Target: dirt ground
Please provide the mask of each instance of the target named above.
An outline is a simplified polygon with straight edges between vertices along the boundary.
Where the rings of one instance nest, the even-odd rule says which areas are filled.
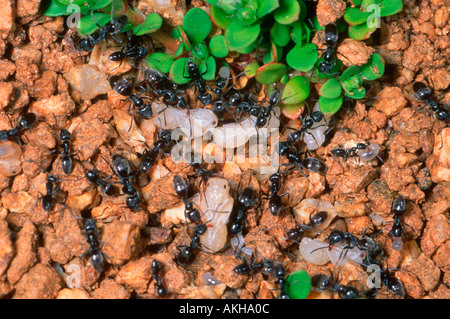
[[[111,168],[112,155],[118,153],[128,157],[138,168],[139,160],[137,154],[145,149],[156,141],[155,131],[130,129],[129,101],[112,91],[107,81],[109,75],[130,72],[131,67],[126,61],[118,68],[103,59],[113,48],[102,46],[93,51],[89,64],[65,37],[74,36],[74,31],[67,29],[62,18],[43,17],[39,12],[39,1],[0,0],[0,130],[11,130],[24,110],[37,114],[37,120],[22,136],[21,171],[13,176],[0,175],[0,297],[5,298],[149,298],[159,298],[152,269],[153,260],[159,261],[162,267],[160,278],[168,293],[164,298],[209,298],[276,299],[279,293],[272,274],[236,275],[232,269],[243,262],[229,245],[215,254],[196,248],[194,261],[183,268],[175,261],[181,247],[191,240],[193,227],[168,222],[166,209],[177,207],[182,202],[172,188],[173,176],[190,177],[190,196],[199,193],[200,180],[191,165],[174,163],[169,155],[157,160],[165,173],[153,172],[138,182],[145,208],[134,211],[125,206],[125,195],[108,197],[85,178],[86,171],[95,167],[113,181],[118,181]],[[359,102],[348,113],[346,107],[337,115],[333,131],[314,155],[324,161],[328,168],[326,174],[308,172],[308,180],[298,171],[291,172],[283,179],[281,191],[284,209],[278,217],[270,213],[264,194],[269,193],[266,176],[259,176],[260,201],[246,213],[245,246],[257,251],[260,257],[277,261],[285,265],[287,274],[304,268],[310,275],[335,273],[343,286],[355,281],[364,283],[369,275],[362,266],[351,262],[338,269],[330,262],[322,266],[314,265],[298,257],[298,244],[286,239],[286,230],[307,221],[292,212],[306,199],[313,198],[325,200],[334,206],[338,215],[325,230],[340,229],[361,237],[367,228],[377,230],[375,239],[385,251],[383,262],[405,286],[406,298],[450,298],[450,128],[434,117],[425,105],[411,94],[413,81],[428,81],[433,90],[433,98],[448,106],[450,102],[450,69],[450,3],[445,0],[404,1],[403,12],[383,19],[381,28],[355,53],[349,40],[338,50],[353,64],[363,63],[363,52],[378,52],[386,61],[386,75],[374,82],[368,96],[383,97]],[[378,143],[381,147],[380,158],[363,165],[351,159],[346,161],[332,157],[329,150],[343,145],[349,141]],[[96,220],[100,233],[100,249],[107,257],[103,272],[97,271],[89,261],[89,244],[83,232],[83,221],[87,211]],[[403,250],[392,250],[392,239],[386,235],[392,226],[392,203],[399,194],[406,199],[406,211],[402,218],[405,235]],[[74,159],[73,172],[68,176],[62,171],[61,144],[58,132],[67,128],[72,135],[71,147]],[[247,167],[243,165],[218,165],[218,173],[230,180],[233,195]],[[47,192],[46,181],[49,174],[57,175],[59,190],[55,196],[56,203],[50,211],[43,210],[42,199]],[[343,0],[319,1],[318,12],[319,20],[341,15]],[[312,291],[308,298],[333,298],[332,293]],[[398,298],[382,288],[375,298]],[[208,273],[220,283],[215,286],[204,282]],[[141,1],[144,14],[152,2]],[[197,7],[205,4],[201,1],[191,1]]]

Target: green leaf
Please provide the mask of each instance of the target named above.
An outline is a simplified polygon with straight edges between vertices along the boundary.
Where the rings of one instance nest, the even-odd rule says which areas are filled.
[[[217,4],[221,8],[228,14],[232,14],[236,12],[238,9],[243,7],[244,5],[243,1],[241,0],[219,0]]]
[[[300,9],[300,5],[297,0],[283,0],[279,8],[275,10],[274,14],[274,18],[278,23],[283,24],[290,24],[298,20],[299,19]]]
[[[199,67],[200,74],[202,74],[203,79],[207,80],[205,81],[210,81],[215,79],[216,69],[216,62],[214,58],[215,57],[210,56],[207,60],[202,62]]]
[[[83,6],[85,2],[85,0],[56,0],[56,2],[62,5],[67,6],[71,4],[74,4],[79,6]]]
[[[281,106],[281,111],[284,116],[291,120],[295,120],[303,113],[304,105],[305,107],[305,103],[304,101],[298,104],[282,105]]]
[[[385,0],[381,2],[380,11],[380,16],[383,17],[393,15],[398,13],[402,11],[403,7],[403,2],[400,0]]]
[[[234,50],[243,49],[247,47],[251,44],[256,41],[259,35],[261,28],[259,24],[255,24],[250,26],[242,26],[236,22],[232,22],[229,26],[225,32],[225,37],[227,41],[230,50]]]
[[[113,0],[98,0],[100,1],[96,1],[93,5],[91,2],[91,9],[94,10],[98,10],[104,8],[108,6],[112,3]],[[83,0],[79,0],[72,3],[77,4],[76,2],[80,2],[82,6],[82,3],[83,5],[85,1]]]
[[[165,53],[160,52],[156,52],[147,57],[147,66],[150,68],[158,70],[163,73],[169,73],[175,58],[173,55]]]
[[[272,84],[282,78],[287,72],[287,66],[284,64],[277,62],[273,62],[264,65],[259,68],[258,69],[255,75],[255,79],[260,83],[266,85]]]
[[[244,71],[245,72],[245,76],[249,78],[254,77],[259,67],[259,65],[257,61],[255,60],[253,61],[247,65]]]
[[[103,26],[109,22],[110,22],[111,18],[110,14],[95,12],[94,15],[97,24],[95,23],[91,15],[85,16],[80,19],[80,23],[79,32],[83,35],[87,35],[91,34],[100,28],[96,25]]]
[[[367,12],[362,11],[358,8],[354,7],[347,7],[344,14],[344,18],[346,22],[350,25],[356,25],[360,24],[365,23],[372,14]]]
[[[62,16],[70,14],[70,10],[69,13],[65,10],[67,10],[67,5],[63,5],[56,1],[57,0],[52,0],[48,2],[48,7],[44,8],[43,9],[43,15],[46,16],[54,17],[58,16]]]
[[[271,48],[264,56],[263,59],[263,63],[266,64],[272,62],[278,62],[281,58],[283,50],[274,43],[272,43]]]
[[[247,6],[242,8],[238,9],[235,15],[234,21],[237,22],[242,25],[250,25],[258,21],[257,9],[251,6]]]
[[[184,84],[188,83],[191,79],[188,74],[187,70],[186,70],[188,58],[182,58],[175,60],[171,67],[169,77],[177,84]]]
[[[320,96],[318,101],[320,110],[323,114],[327,116],[331,116],[336,113],[338,112],[342,105],[343,101],[343,97],[341,96],[340,96],[336,98],[331,98],[331,99]]]
[[[311,279],[308,274],[305,270],[298,270],[293,272],[287,276],[285,283],[287,293],[291,299],[306,299],[310,292],[311,288]]]
[[[195,45],[203,42],[209,34],[212,27],[212,23],[210,18],[208,14],[204,11],[198,8],[194,7],[187,12],[184,17],[182,27],[191,42]]]
[[[300,71],[306,72],[312,69],[318,58],[318,53],[316,44],[309,43],[303,46],[297,45],[290,51],[288,53],[286,57],[286,61],[290,67]]]
[[[385,63],[383,57],[381,56],[377,53],[373,53],[369,60],[367,64],[363,65],[360,70],[361,72],[361,76],[363,79],[371,81],[379,78],[384,74],[385,68]]]
[[[219,58],[225,58],[228,54],[228,46],[227,46],[225,37],[222,35],[216,35],[210,39],[209,48],[211,55],[212,55]]]
[[[303,26],[302,25],[302,21],[295,21],[295,22],[291,24],[292,29],[291,31],[291,35],[290,35],[292,39],[297,45],[301,46],[303,42],[304,34]]]
[[[215,7],[211,7],[211,18],[214,23],[220,28],[225,30],[226,29],[227,29],[229,25],[232,21],[232,19],[228,18],[228,14],[223,10],[221,8]]]
[[[320,96],[330,99],[334,99],[342,95],[341,94],[342,89],[339,80],[333,78],[331,79],[330,79],[321,87],[319,92]]]
[[[349,97],[353,99],[361,99],[365,97],[366,92],[365,88],[361,86],[360,88],[352,91],[345,91],[345,94]]]
[[[375,26],[371,28],[365,23],[357,25],[349,26],[348,31],[349,36],[353,39],[356,40],[361,41],[369,38],[371,34],[375,31],[377,27]]]
[[[361,67],[357,66],[350,66],[350,67],[343,71],[340,77],[341,82],[346,80],[349,78],[354,76],[355,75],[360,75],[361,73]]]
[[[278,23],[279,22],[275,22],[271,30],[271,36],[272,42],[274,42],[277,46],[282,47],[286,46],[290,41],[291,39],[290,30],[291,32],[291,27],[287,25],[283,25]]]
[[[260,18],[265,16],[279,7],[279,1],[277,0],[258,0],[258,11],[257,13]]]
[[[197,44],[197,45],[193,47],[192,53],[194,57],[195,58],[202,61],[206,60],[209,56],[209,52],[208,48],[205,44],[201,43],[202,44]]]
[[[235,51],[241,54],[248,54],[255,50],[258,45],[257,46],[257,41],[256,41],[249,46],[241,49],[238,49]]]
[[[160,29],[162,25],[163,21],[161,17],[158,14],[154,13],[150,13],[146,18],[144,22],[133,29],[133,33],[138,36],[154,32]]]
[[[307,99],[310,93],[310,85],[309,81],[306,77],[302,76],[295,76],[288,81],[283,89],[281,97],[282,101],[281,102],[282,105],[298,105]]]

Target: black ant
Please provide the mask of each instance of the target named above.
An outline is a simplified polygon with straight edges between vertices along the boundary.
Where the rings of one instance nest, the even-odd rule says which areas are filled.
[[[175,106],[181,109],[189,110],[189,106],[185,98],[177,94],[178,86],[172,80],[162,73],[156,70],[150,68],[146,68],[144,73],[145,75],[146,81],[150,88],[157,96],[162,98],[163,103],[168,105]]]
[[[104,260],[106,258],[110,259],[100,250],[99,245],[99,231],[97,227],[95,219],[87,219],[85,223],[83,232],[86,239],[89,244],[89,248],[80,256],[83,257],[89,253],[90,255],[90,261],[92,265],[97,272],[103,272]]]
[[[288,193],[286,193],[282,195],[277,194],[280,190],[282,185],[281,182],[281,174],[277,172],[271,175],[268,180],[268,185],[270,193],[269,197],[269,211],[273,216],[277,216],[280,214],[282,207],[282,202],[281,197]]]
[[[337,43],[339,38],[336,24],[330,23],[325,26],[324,33],[324,41],[327,46],[324,52],[319,59],[320,62],[317,66],[318,71],[323,74],[328,75],[335,75],[330,73],[339,63],[337,59],[336,51],[337,47]]]
[[[289,142],[279,142],[276,148],[280,156],[285,156],[292,165],[298,165],[300,172],[307,178],[306,174],[302,170],[303,167],[312,172],[319,173],[325,173],[328,167],[321,161],[317,159],[312,157],[308,157],[302,160],[299,156],[295,148],[291,146]]]
[[[196,248],[200,248],[200,236],[206,233],[208,227],[204,224],[200,224],[196,226],[195,226],[193,230],[193,235],[191,239],[191,241],[189,245],[181,246],[183,247],[180,251],[176,258],[177,263],[181,265],[181,266],[185,266],[189,264],[193,259],[195,255],[194,254]]]
[[[202,74],[200,73],[199,69],[192,59],[188,59],[187,62],[187,70],[190,78],[195,82],[192,83],[195,83],[199,92],[198,98],[202,103],[203,105],[207,105],[211,104],[212,99],[211,94],[207,92],[206,83],[206,81],[202,78]]]
[[[140,167],[140,172],[143,174],[147,174],[151,170],[155,163],[157,157],[160,153],[160,150],[164,150],[168,148],[173,144],[172,135],[172,131],[168,130],[163,130],[161,134],[160,138],[155,142],[152,149],[148,150],[146,149],[142,155]]]
[[[233,272],[239,275],[247,274],[248,275],[252,275],[256,273],[265,273],[269,274],[273,273],[274,269],[273,261],[268,259],[263,259],[257,262],[254,260],[250,262],[245,258],[240,256],[239,256],[243,261],[244,262],[238,265],[233,268]],[[256,254],[254,256],[255,260],[256,258]]]
[[[243,191],[239,194],[238,201],[237,212],[234,217],[235,218],[230,218],[229,228],[232,235],[236,235],[243,230],[245,223],[245,217],[246,213],[258,200],[258,198],[255,199],[255,193],[253,187],[248,186],[242,190]]]
[[[359,156],[357,151],[359,150],[363,150],[368,148],[368,144],[364,143],[357,143],[357,145],[346,150],[346,149],[340,147],[338,148],[331,149],[330,152],[333,156],[340,157],[344,158],[345,159],[352,157],[357,157]]]
[[[114,19],[114,11],[112,7],[111,12],[111,19],[108,23],[103,26],[99,26],[96,22],[95,17],[92,10],[91,15],[94,21],[99,28],[93,34],[89,35],[85,38],[81,39],[78,46],[78,51],[84,51],[89,52],[93,50],[95,45],[99,44],[106,38],[108,34],[112,37],[119,42],[122,42],[115,36],[123,30],[128,23],[128,17],[125,15],[121,15]]]
[[[20,140],[19,135],[30,128],[32,124],[36,121],[36,115],[33,113],[26,113],[19,118],[15,127],[9,130],[1,130],[0,133],[0,141],[3,141],[12,138],[17,138],[19,144],[22,144]]]
[[[294,132],[290,133],[287,139],[287,143],[293,144],[302,139],[303,139],[305,133],[306,134],[311,134],[308,130],[316,128],[320,126],[314,127],[313,128],[314,124],[319,123],[324,119],[324,114],[319,111],[315,111],[310,115],[306,118],[301,120],[302,121],[300,129],[294,131]]]
[[[431,99],[432,94],[432,90],[428,86],[422,82],[414,82],[413,85],[414,96],[418,99],[426,103],[434,113],[437,119],[445,123],[450,120],[450,115],[447,109],[442,103],[438,103]]]
[[[273,108],[279,103],[281,95],[281,91],[279,90],[274,90],[270,95],[268,101],[268,106],[262,107],[261,108],[256,120],[256,127],[261,128],[265,126],[270,118],[272,114]]]
[[[287,231],[286,235],[288,239],[294,242],[299,243],[300,243],[308,229],[315,230],[315,227],[317,227],[323,224],[328,217],[328,212],[324,211],[320,211],[315,214],[311,216],[310,217],[310,221],[305,225],[298,225],[294,227]]]
[[[65,129],[64,129],[60,131],[60,140],[62,144],[63,148],[61,155],[62,163],[62,168],[63,172],[67,175],[71,174],[73,170],[73,163],[72,154],[70,151],[70,145],[71,135],[69,131]]]
[[[160,275],[162,269],[161,265],[158,261],[154,259],[152,262],[152,277],[155,281],[155,286],[157,294],[160,298],[165,297],[167,293],[166,289],[165,288],[159,275]]]
[[[181,197],[185,205],[185,215],[188,220],[193,223],[197,223],[201,221],[201,216],[199,210],[195,208],[191,200],[189,199],[188,194],[189,187],[188,186],[184,179],[177,175],[175,175],[173,179],[173,187],[176,194]]]
[[[279,293],[278,299],[290,299],[290,298],[286,290],[286,271],[283,265],[281,263],[275,267],[274,272],[275,282],[278,286],[280,290],[280,295]]]
[[[49,212],[53,207],[54,201],[56,200],[52,197],[59,191],[59,188],[57,184],[58,180],[57,180],[56,176],[51,174],[47,176],[46,183],[46,193],[42,198],[42,206],[45,211]]]
[[[88,170],[85,175],[88,181],[95,185],[100,187],[101,188],[104,195],[112,196],[118,194],[118,189],[112,184],[101,178],[99,171],[95,168],[94,169]]]
[[[126,202],[127,207],[132,210],[136,210],[140,207],[141,201],[141,196],[139,192],[133,185],[131,180],[132,176],[131,168],[130,164],[127,159],[122,156],[118,154],[114,154],[112,158],[113,164],[113,169],[115,173],[119,178],[123,186],[122,189],[123,193],[127,195]]]
[[[392,210],[394,214],[393,219],[393,225],[391,229],[387,235],[393,239],[393,249],[400,251],[403,247],[403,242],[404,232],[401,219],[406,210],[406,205],[405,198],[400,195],[394,201],[392,206]]]
[[[127,49],[126,51],[124,46],[121,51],[117,51],[110,54],[109,59],[110,60],[116,62],[120,62],[119,67],[125,58],[129,58],[136,59],[144,58],[148,53],[148,52],[147,48],[140,46],[133,46],[128,48]]]
[[[153,111],[150,103],[145,103],[143,99],[138,96],[134,94],[130,94],[128,98],[131,102],[130,106],[130,108],[133,104],[135,115],[137,110],[138,115],[145,119],[150,119],[153,115]]]
[[[322,274],[317,274],[311,278],[312,286],[319,290],[330,290],[334,293],[337,293],[341,299],[356,299],[360,298],[360,294],[355,287],[351,285],[347,285],[347,286],[336,283],[333,278]]]

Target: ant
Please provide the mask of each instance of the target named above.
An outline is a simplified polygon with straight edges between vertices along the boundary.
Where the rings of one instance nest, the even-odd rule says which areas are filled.
[[[58,181],[55,175],[52,174],[47,176],[46,183],[46,193],[42,198],[42,206],[45,211],[49,212],[53,207],[54,202],[55,200],[52,195],[56,194],[59,190],[59,186],[58,188],[57,181]]]
[[[243,189],[238,198],[237,213],[231,221],[229,225],[230,232],[232,235],[236,235],[243,230],[245,222],[245,215],[248,210],[258,201],[258,198],[255,199],[255,193],[253,187],[249,186]]]
[[[132,210],[137,210],[140,206],[141,200],[141,196],[139,192],[133,185],[131,179],[132,175],[131,168],[130,164],[127,159],[122,156],[118,154],[114,154],[112,158],[113,162],[113,170],[118,177],[123,186],[122,191],[127,195],[126,202],[127,207]]]
[[[239,275],[248,274],[248,275],[252,275],[256,273],[266,273],[270,274],[273,273],[274,269],[273,261],[268,259],[264,259],[258,262],[254,260],[251,262],[241,256],[239,256],[243,261],[244,262],[238,265],[233,268],[233,272]]]
[[[100,187],[101,188],[104,195],[112,196],[117,194],[118,193],[118,189],[112,184],[101,178],[99,172],[95,167],[94,169],[88,170],[85,175],[88,181],[95,185]]]
[[[289,134],[287,141],[288,143],[293,144],[302,139],[303,139],[304,134],[308,134],[312,135],[308,130],[316,128],[320,126],[314,127],[313,127],[315,123],[320,123],[324,118],[324,117],[323,113],[319,111],[315,111],[305,119],[301,119],[302,124],[301,128]]]
[[[125,51],[124,52],[125,48],[124,46],[121,51],[117,51],[110,54],[109,59],[110,60],[116,62],[121,62],[118,67],[120,67],[120,66],[125,58],[129,59],[130,58],[137,59],[144,58],[148,53],[148,52],[147,48],[140,46],[135,45],[130,47]]]
[[[197,223],[201,221],[201,216],[199,210],[195,208],[191,200],[189,199],[188,194],[189,187],[188,186],[184,179],[177,175],[175,175],[173,179],[173,186],[174,190],[179,197],[181,197],[185,205],[185,215],[188,220],[193,223]]]
[[[168,105],[175,106],[181,109],[189,110],[189,106],[185,98],[175,93],[180,90],[178,90],[178,86],[172,80],[162,73],[156,70],[150,68],[146,68],[144,73],[145,75],[146,81],[150,88],[158,97],[162,97],[163,103]]]
[[[144,103],[144,100],[138,96],[134,94],[130,94],[128,98],[129,101],[130,99],[130,108],[132,104],[134,107],[134,112],[136,116],[136,110],[139,115],[140,116],[145,119],[150,119],[153,115],[153,111],[150,104],[148,103]]]
[[[274,107],[279,103],[281,95],[281,91],[277,89],[272,92],[269,97],[268,102],[268,106],[260,108],[260,111],[257,117],[256,124],[257,127],[260,128],[264,127],[267,123],[267,122],[270,118]]]
[[[268,180],[268,187],[270,192],[269,199],[269,211],[273,216],[277,216],[280,214],[282,207],[282,202],[281,197],[287,194],[287,193],[280,195],[278,193],[281,188],[282,184],[281,183],[281,174],[277,172],[271,175]]]
[[[114,19],[114,9],[112,6],[111,11],[111,19],[108,23],[103,26],[99,26],[96,21],[93,11],[91,9],[91,14],[92,18],[99,28],[93,34],[89,35],[85,38],[81,39],[78,46],[78,50],[81,51],[91,52],[94,48],[94,46],[102,42],[106,38],[108,34],[112,37],[119,42],[123,42],[115,36],[123,30],[128,23],[128,17],[125,15],[121,15]]]
[[[86,239],[89,244],[89,248],[80,256],[83,257],[89,253],[90,255],[90,261],[95,270],[99,273],[103,271],[104,259],[106,258],[110,259],[99,249],[99,231],[97,227],[95,219],[90,218],[86,220],[84,227],[83,233]]]
[[[445,123],[450,120],[450,115],[447,109],[442,103],[438,103],[431,99],[432,91],[425,83],[421,82],[414,82],[413,85],[414,96],[421,101],[425,102],[430,108],[434,113],[437,119]]]
[[[161,265],[158,261],[154,259],[152,262],[152,277],[155,281],[155,286],[157,294],[160,298],[165,297],[167,293],[166,289],[165,288],[162,283],[162,281],[159,275],[160,275],[162,269]]]
[[[163,130],[159,139],[155,142],[152,149],[148,150],[147,149],[143,152],[140,168],[140,172],[143,174],[147,174],[151,170],[155,163],[156,159],[162,149],[163,150],[169,148],[173,144],[172,135],[172,131],[168,130]]]
[[[193,236],[189,245],[181,246],[183,247],[180,251],[176,258],[177,263],[181,265],[181,266],[185,266],[190,263],[193,259],[195,255],[194,254],[195,248],[200,248],[199,244],[200,242],[200,236],[206,233],[208,227],[204,224],[199,224],[194,228],[193,232]]]
[[[328,167],[321,161],[315,158],[309,157],[302,160],[299,156],[295,148],[291,146],[289,142],[279,142],[276,148],[280,156],[285,156],[292,165],[298,165],[301,173],[307,178],[306,174],[302,170],[303,167],[312,172],[319,173],[325,173]]]
[[[324,211],[320,211],[318,212],[312,216],[310,216],[310,221],[305,225],[298,225],[294,227],[287,231],[286,235],[288,239],[295,242],[300,243],[303,238],[303,237],[308,229],[315,230],[314,226],[315,227],[317,227],[323,224],[328,217],[328,212]]]
[[[275,267],[274,274],[276,284],[279,286],[280,292],[278,299],[290,299],[290,298],[286,290],[286,271],[283,265],[280,263],[279,265]]]
[[[211,99],[211,94],[207,92],[206,83],[204,79],[203,80],[202,75],[199,70],[199,69],[192,59],[188,59],[187,62],[187,70],[190,78],[195,82],[192,83],[195,83],[199,92],[198,98],[202,103],[203,105],[207,105],[211,104],[212,98]]]
[[[0,141],[3,141],[13,137],[17,139],[20,145],[22,144],[18,135],[29,129],[31,126],[36,120],[36,115],[33,113],[26,113],[19,118],[15,127],[9,130],[1,130],[0,133]]]
[[[311,278],[312,286],[319,290],[330,290],[334,293],[337,293],[341,299],[356,299],[360,297],[360,295],[357,289],[351,285],[347,285],[347,286],[339,284],[334,281],[333,276],[328,276],[321,274],[317,274]]]
[[[70,151],[70,145],[71,135],[69,131],[65,129],[64,129],[60,131],[60,140],[62,144],[63,148],[63,150],[61,154],[62,160],[62,168],[63,172],[67,175],[71,174],[73,170],[73,163],[72,154]]]
[[[336,75],[334,74],[330,74],[336,67],[340,65],[339,61],[336,54],[337,44],[339,38],[336,24],[330,23],[325,26],[324,33],[324,41],[327,47],[326,47],[325,51],[318,60],[319,62],[317,66],[318,72],[327,75]]]
[[[350,148],[346,150],[340,147],[329,150],[331,154],[336,157],[341,157],[345,160],[351,157],[357,157],[361,160],[366,161],[366,162],[376,157],[382,162],[384,162],[378,154],[379,150],[379,145],[374,143],[370,144],[366,143],[357,143],[357,145]]]
[[[394,201],[392,206],[392,210],[394,214],[393,219],[393,225],[391,229],[388,233],[388,236],[393,238],[393,244],[392,249],[400,251],[403,247],[403,242],[402,238],[404,237],[404,232],[401,219],[406,210],[406,205],[405,198],[400,195]]]

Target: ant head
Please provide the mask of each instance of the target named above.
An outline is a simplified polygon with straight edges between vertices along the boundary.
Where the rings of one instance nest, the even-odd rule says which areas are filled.
[[[325,290],[329,287],[330,287],[332,280],[330,276],[327,276],[323,274],[315,274],[311,279],[312,286],[315,287],[320,290]]]
[[[60,140],[62,141],[66,141],[71,139],[71,135],[69,131],[65,129],[64,129],[60,131]]]
[[[116,75],[117,76],[112,76],[109,78],[109,82],[112,89],[117,93],[121,95],[127,96],[131,94],[133,89],[133,87],[132,83],[128,81],[129,80],[120,76]]]
[[[36,120],[36,115],[33,113],[27,113],[25,114],[19,118],[18,122],[18,126],[20,130],[25,130],[29,128]]]
[[[432,93],[431,89],[424,83],[422,82],[414,82],[412,87],[414,92],[419,99],[421,99],[421,100],[430,98]]]
[[[314,122],[318,123],[323,120],[324,116],[322,112],[318,111],[314,111],[310,116],[314,121]]]
[[[324,40],[327,45],[332,45],[337,43],[338,39],[338,34],[336,24],[332,23],[329,23],[329,24],[325,26],[324,35]]]
[[[109,32],[113,34],[116,34],[120,32],[124,29],[128,22],[128,17],[125,15],[121,15],[113,20],[109,29]]]
[[[335,229],[329,234],[328,239],[329,244],[331,245],[342,242],[344,239],[344,234],[341,230],[337,229]]]

